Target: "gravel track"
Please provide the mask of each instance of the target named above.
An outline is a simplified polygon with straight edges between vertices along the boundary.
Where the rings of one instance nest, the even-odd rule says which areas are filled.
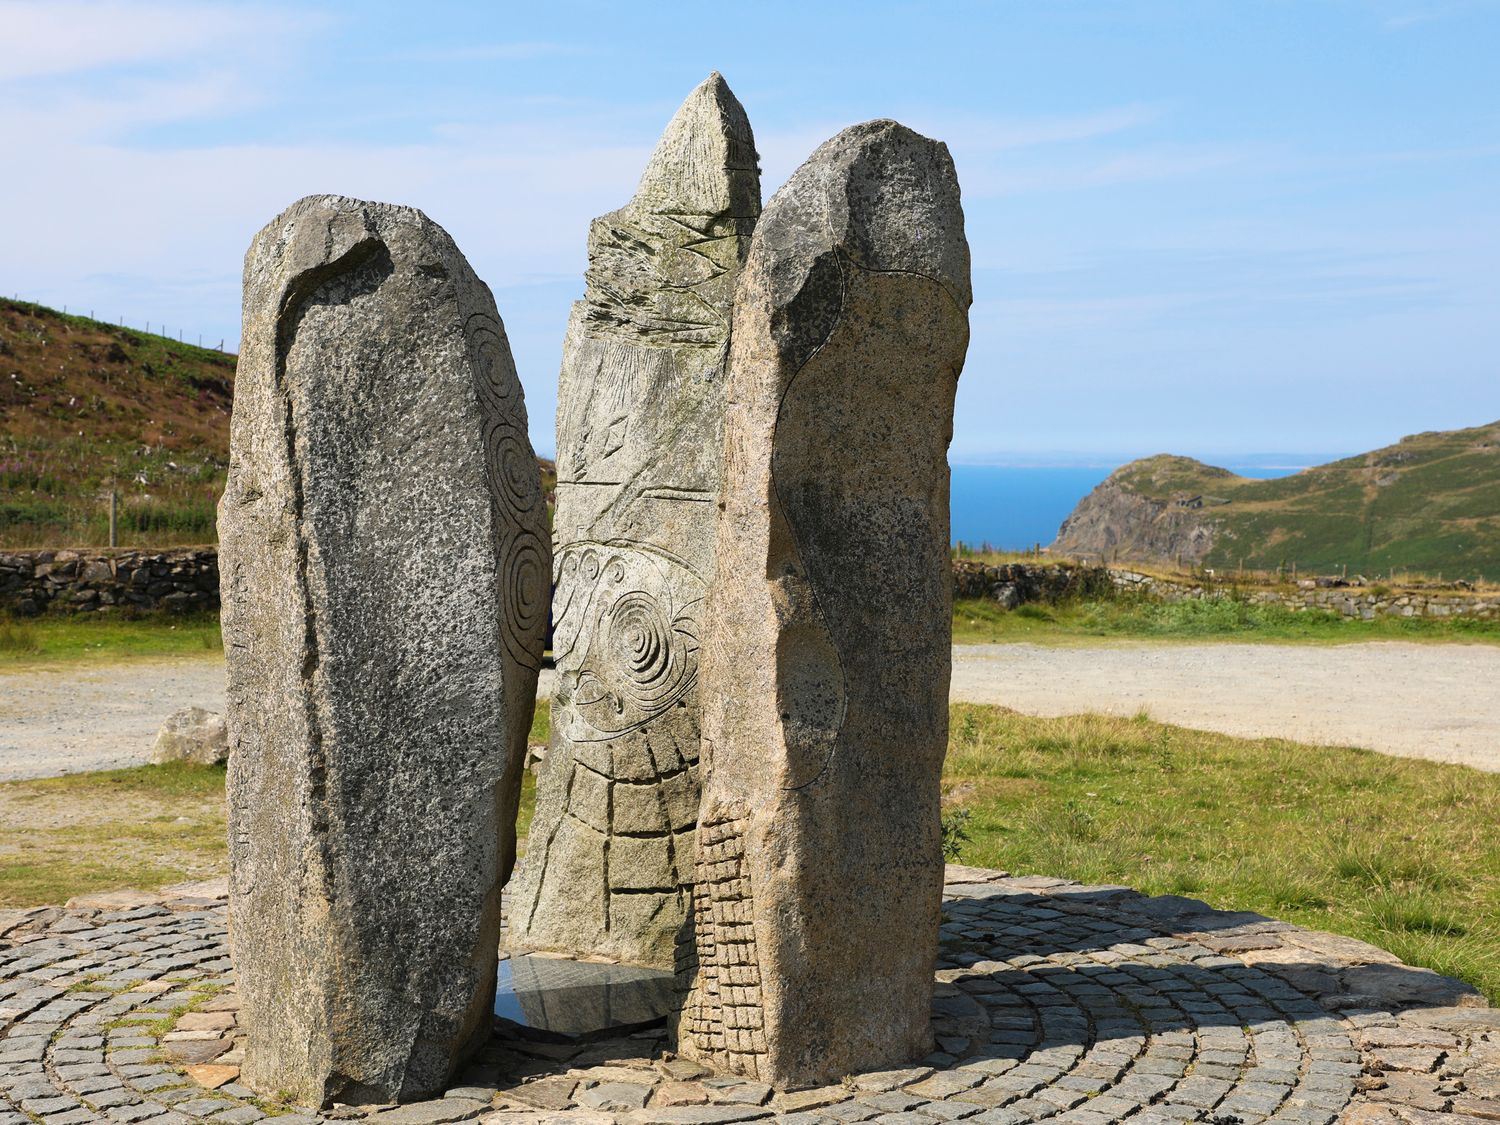
[[[1029,714],[1053,716],[1090,711],[1130,716],[1144,709],[1154,720],[1245,737],[1280,737],[1308,743],[1363,747],[1393,755],[1464,764],[1488,771],[1500,771],[1500,646],[1372,642],[1337,646],[1250,644],[1146,644],[1055,648],[1028,644],[976,645],[957,648],[951,694],[957,700],[1004,705]]]
[[[1129,716],[1143,709],[1159,721],[1246,737],[1277,736],[1313,743],[1359,746],[1395,755],[1459,763],[1500,772],[1500,646],[1379,642],[1340,646],[1245,644],[1134,644],[1076,647],[1018,644],[959,646],[955,651],[953,699],[1004,705],[1027,713],[1051,716],[1091,711]],[[180,707],[193,704],[222,711],[224,698],[223,664],[220,659],[182,658],[0,671],[0,781],[143,764],[162,719]],[[541,690],[550,692],[552,673],[545,672]]]

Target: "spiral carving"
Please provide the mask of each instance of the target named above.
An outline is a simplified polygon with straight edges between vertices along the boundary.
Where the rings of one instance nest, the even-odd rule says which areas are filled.
[[[564,702],[553,714],[561,732],[574,741],[597,741],[641,727],[672,706],[695,684],[698,665],[698,616],[704,592],[702,581],[680,560],[633,546],[585,544],[571,546],[559,559],[553,642]]]
[[[481,312],[470,316],[464,325],[477,391],[486,411],[501,410],[510,413],[517,409],[519,383],[503,326],[498,320]]]
[[[499,576],[502,611],[502,635],[507,654],[513,661],[529,668],[539,668],[550,598],[550,579],[549,552],[543,540],[534,531],[514,531],[503,544]]]
[[[535,456],[525,434],[507,419],[488,422],[484,434],[486,465],[493,493],[502,511],[508,518],[526,524],[533,522],[530,517],[539,510],[543,500],[540,477]]]
[[[662,697],[672,695],[683,670],[680,664],[674,669],[672,659],[672,625],[659,601],[644,593],[634,590],[621,597],[608,612],[604,620],[604,648],[623,673],[618,682],[620,691],[628,695],[631,703],[643,709],[653,709]]]
[[[469,315],[464,326],[475,390],[483,423],[482,441],[486,477],[492,499],[495,534],[498,540],[498,575],[502,643],[508,658],[524,667],[539,668],[550,603],[551,577],[550,545],[544,537],[546,527],[539,469],[526,432],[526,413],[503,324],[487,312]]]

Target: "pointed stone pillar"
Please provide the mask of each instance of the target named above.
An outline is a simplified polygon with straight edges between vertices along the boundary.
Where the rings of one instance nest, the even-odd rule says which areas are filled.
[[[714,74],[690,95],[668,125],[628,206],[595,220],[590,230],[586,296],[574,306],[565,342],[558,410],[553,621],[558,684],[551,711],[552,744],[540,773],[537,809],[513,891],[509,934],[512,948],[593,955],[670,968],[689,905],[699,791],[698,654],[704,596],[713,579],[713,536],[719,490],[725,362],[733,291],[760,207],[757,159],[748,119],[721,76]]]
[[[782,1086],[817,1083],[922,1057],[932,1048],[929,1021],[942,880],[938,783],[946,745],[951,603],[947,462],[956,386],[968,343],[969,258],[955,173],[946,147],[887,120],[852,127],[819,148],[765,207],[742,276],[734,311],[716,583],[709,598],[702,669],[703,788],[694,912],[696,963],[678,1031],[683,1054]]]
[[[514,823],[546,621],[549,555],[539,471],[528,440],[523,397],[493,298],[444,231],[414,209],[326,196],[300,200],[257,235],[246,257],[242,348],[236,379],[229,474],[218,520],[231,756],[228,775],[232,944],[247,1039],[243,1081],[264,1094],[286,1093],[302,1104],[389,1102],[433,1095],[491,1028],[502,886],[515,857]]]

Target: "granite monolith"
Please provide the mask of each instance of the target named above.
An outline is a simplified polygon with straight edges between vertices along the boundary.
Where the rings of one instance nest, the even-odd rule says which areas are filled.
[[[494,299],[445,232],[416,209],[321,195],[295,203],[255,237],[245,261],[243,334],[232,416],[230,466],[219,518],[223,623],[228,679],[231,936],[246,1042],[242,1081],[258,1091],[309,1104],[390,1102],[434,1095],[492,1026],[502,884],[513,863],[515,817],[546,622],[549,564],[545,507],[519,383]]]
[[[955,391],[968,344],[969,260],[956,175],[946,147],[889,120],[851,127],[820,147],[765,207],[743,271],[734,307],[715,583],[706,612],[701,678],[703,787],[693,919],[695,962],[683,970],[688,992],[678,1025],[679,1049],[713,1066],[784,1086],[818,1083],[919,1058],[931,1050],[930,1015],[942,879],[939,786],[946,741],[950,648],[948,466]]]
[[[687,98],[662,135],[629,205],[592,222],[585,296],[573,309],[564,347],[558,410],[553,621],[557,684],[551,710],[551,745],[540,772],[537,811],[516,879],[509,922],[511,947],[617,959],[670,969],[689,906],[699,789],[698,655],[704,594],[713,580],[714,523],[719,492],[724,383],[732,294],[760,208],[757,159],[748,117],[720,75],[713,74]]]

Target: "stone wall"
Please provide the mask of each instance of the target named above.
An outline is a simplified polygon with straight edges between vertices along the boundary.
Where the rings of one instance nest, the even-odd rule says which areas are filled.
[[[0,552],[0,610],[28,617],[47,611],[76,612],[118,611],[124,609],[175,611],[217,610],[219,603],[218,551],[210,546],[161,550],[44,550]]]
[[[1393,587],[1337,578],[1302,579],[1298,583],[1266,588],[1236,587],[1230,583],[1175,581],[1131,570],[1060,562],[1018,563],[995,565],[957,559],[953,564],[954,598],[995,600],[1008,609],[1031,602],[1051,604],[1068,598],[1133,593],[1170,600],[1237,596],[1258,604],[1278,604],[1294,610],[1316,609],[1369,620],[1378,616],[1431,617],[1469,616],[1500,619],[1500,590],[1473,590],[1460,586],[1430,587]],[[27,617],[44,611],[91,612],[111,607],[178,611],[219,609],[217,549],[195,547],[164,550],[44,550],[0,552],[0,611]]]
[[[991,565],[973,561],[957,560],[953,562],[954,598],[995,600],[1007,609],[1033,602],[1054,603],[1071,597],[1108,596],[1113,590],[1111,573],[1105,566],[1064,563],[1022,563]]]
[[[1129,570],[1113,569],[1108,572],[1116,590],[1173,600],[1189,598],[1240,597],[1254,604],[1280,605],[1292,610],[1318,610],[1371,620],[1379,616],[1418,617],[1500,617],[1500,590],[1477,591],[1466,584],[1436,587],[1393,587],[1360,579],[1314,578],[1272,587],[1245,587],[1226,582],[1178,582]]]

